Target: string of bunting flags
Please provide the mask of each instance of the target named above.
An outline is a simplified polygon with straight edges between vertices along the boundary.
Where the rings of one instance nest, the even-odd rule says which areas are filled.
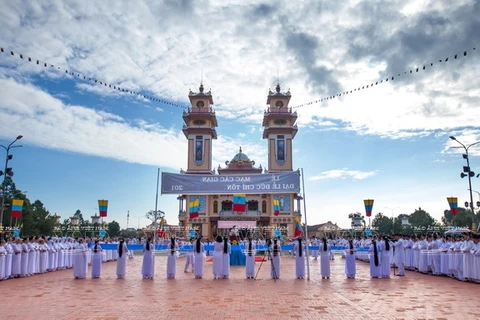
[[[15,53],[14,51],[8,50],[0,46],[0,53],[5,54],[10,54],[10,56],[19,57],[21,60],[29,62],[44,68],[55,69],[56,71],[65,72],[65,74],[83,80],[102,86],[109,88],[118,92],[123,93],[134,95],[149,100],[153,102],[158,102],[166,105],[181,108],[187,111],[188,107],[165,100],[154,97],[135,91],[102,81],[96,79],[85,75],[81,72],[74,71],[58,66],[29,57],[22,54]]]
[[[187,111],[189,107],[154,97],[135,91],[101,81],[91,77],[89,77],[80,72],[70,71],[62,67],[47,63],[6,49],[0,46],[0,53],[8,54],[9,52],[11,56],[17,56],[22,60],[27,61],[46,68],[52,68],[64,72],[68,75],[106,87],[119,92],[138,96],[151,101],[160,103],[171,106],[180,108]],[[343,96],[355,93],[381,84],[390,82],[401,76],[409,75],[423,71],[434,66],[434,62],[431,62],[419,67],[400,73],[365,84],[352,89],[305,103],[294,106],[292,106],[292,109],[296,109],[320,103],[324,101],[331,100]],[[476,46],[471,49],[463,50],[463,53],[448,56],[444,59],[438,59],[438,63],[445,63],[452,60],[457,60],[461,58],[467,57],[468,53],[471,52],[476,51]]]
[[[390,82],[401,76],[409,75],[423,71],[434,66],[433,61],[420,67],[413,68],[413,69],[384,78],[369,83],[365,85],[362,85],[352,89],[326,97],[325,97],[309,102],[294,106],[292,106],[292,109],[296,109],[309,106],[315,104],[325,101],[334,99],[343,96],[355,93],[365,89],[371,88],[380,84]],[[448,56],[444,59],[438,59],[438,63],[445,63],[452,60],[457,60],[466,57],[470,51],[476,51],[476,47],[474,47],[470,50],[465,50],[461,53]]]

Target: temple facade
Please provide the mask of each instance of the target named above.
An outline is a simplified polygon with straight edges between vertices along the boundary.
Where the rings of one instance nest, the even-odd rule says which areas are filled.
[[[240,175],[238,174],[257,175],[289,171],[293,171],[293,140],[298,130],[296,124],[297,114],[289,108],[290,92],[281,92],[281,86],[277,84],[275,92],[269,91],[266,103],[267,107],[264,113],[263,122],[263,139],[267,140],[268,156],[268,163],[266,169],[256,165],[255,161],[250,159],[240,146],[231,160],[225,162],[225,166],[219,166],[215,170],[212,161],[213,140],[217,139],[216,128],[218,124],[213,105],[213,97],[210,91],[205,92],[202,84],[199,89],[199,93],[190,91],[189,96],[191,106],[183,115],[184,124],[183,131],[188,142],[188,159],[186,171],[182,170],[182,174],[197,174],[217,176]],[[185,238],[193,230],[205,237],[212,239],[218,235],[227,235],[234,225],[239,229],[250,228],[254,230],[255,236],[272,236],[281,232],[284,237],[294,237],[295,217],[300,215],[300,204],[301,196],[296,193],[272,194],[266,193],[246,194],[246,211],[241,213],[233,211],[233,194],[211,195],[181,195],[177,198],[179,202],[179,226],[185,230]],[[198,198],[198,217],[190,219],[188,203]],[[274,208],[274,199],[276,204],[276,212]]]

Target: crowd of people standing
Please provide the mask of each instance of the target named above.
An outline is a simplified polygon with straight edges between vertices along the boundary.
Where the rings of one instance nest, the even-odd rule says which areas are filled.
[[[330,279],[330,262],[335,259],[334,251],[340,252],[345,259],[345,276],[353,280],[356,276],[356,260],[369,262],[371,278],[390,278],[394,266],[394,275],[405,276],[405,269],[440,276],[448,276],[460,280],[480,283],[480,235],[470,234],[442,236],[434,234],[426,236],[414,236],[396,235],[392,237],[383,237],[379,236],[356,238],[317,239],[313,237],[308,248],[304,238],[292,239],[283,244],[279,238],[256,240],[249,238],[232,244],[228,237],[217,236],[213,244],[199,236],[189,241],[173,238],[160,240],[159,244],[166,245],[166,279],[175,279],[177,270],[177,259],[181,256],[179,250],[185,253],[185,263],[184,272],[191,270],[196,279],[203,279],[205,258],[212,253],[212,269],[213,279],[230,279],[230,256],[232,252],[232,245],[240,245],[245,256],[245,278],[254,279],[259,267],[254,260],[260,250],[269,261],[271,279],[279,279],[281,274],[281,256],[286,254],[295,258],[295,275],[297,279],[304,279],[307,259],[319,260],[319,273],[323,279]],[[30,276],[65,269],[73,269],[73,277],[78,280],[87,278],[88,268],[91,264],[91,277],[96,279],[102,276],[102,263],[116,260],[116,276],[120,279],[125,278],[127,273],[127,258],[133,257],[133,250],[129,250],[127,244],[138,244],[143,252],[141,272],[143,279],[155,279],[155,247],[150,238],[134,239],[96,239],[45,237],[29,237],[31,238],[0,240],[0,280]],[[282,245],[289,245],[293,249],[288,252],[282,251]],[[187,245],[191,248],[185,252],[181,248]]]

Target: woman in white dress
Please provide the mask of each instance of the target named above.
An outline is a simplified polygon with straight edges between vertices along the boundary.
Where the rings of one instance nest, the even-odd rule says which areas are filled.
[[[168,246],[167,265],[167,279],[174,279],[176,274],[176,260],[177,256],[176,255],[176,251],[178,250],[178,246],[176,242],[175,237],[171,237],[170,242]]]
[[[370,274],[372,278],[381,278],[382,273],[381,266],[381,262],[379,254],[380,249],[378,245],[376,239],[372,240],[372,243],[369,250],[370,256]]]
[[[87,252],[86,248],[84,244],[84,239],[80,238],[77,245],[76,246],[74,255],[74,264],[73,271],[75,280],[76,279],[85,279],[87,274],[88,269],[87,258],[86,256]]]
[[[389,240],[386,236],[385,236],[382,241],[378,243],[379,247],[380,247],[381,267],[381,272],[382,278],[390,278],[391,269],[390,268],[391,255],[390,252],[394,250],[393,249]]]
[[[299,279],[304,279],[305,275],[305,248],[301,236],[300,238],[299,236],[297,244],[296,242],[294,246],[295,258],[295,262],[296,278]]]
[[[346,259],[345,260],[345,272],[348,279],[354,279],[356,275],[356,265],[355,250],[352,239],[350,239],[348,248],[345,251],[345,255]]]
[[[96,279],[101,277],[102,270],[102,256],[103,258],[102,248],[99,243],[99,242],[98,238],[94,243],[93,249],[92,264],[92,278]]]
[[[280,267],[281,257],[280,259],[281,253],[281,247],[280,243],[277,238],[278,237],[275,237],[272,244],[271,249],[271,275],[272,279],[279,279],[280,277]]]
[[[48,265],[48,248],[46,247],[44,239],[40,238],[39,241],[39,269],[38,273],[41,274],[45,273]],[[75,256],[73,253],[70,253],[71,256],[72,266],[74,261]],[[73,251],[72,251],[71,252],[75,252]]]
[[[322,243],[320,246],[320,272],[323,280],[324,279],[329,279],[330,277],[330,249],[327,243],[327,239],[325,237],[322,239]]]
[[[256,249],[255,245],[252,241],[252,237],[249,237],[248,240],[246,254],[246,278],[249,279],[254,279],[255,273],[255,249]]]
[[[117,250],[118,254],[118,258],[116,266],[116,274],[118,279],[124,279],[126,274],[126,263],[128,254],[128,250],[124,240],[122,237],[119,242]]]
[[[229,242],[228,244],[228,237],[224,237],[223,248],[222,275],[223,279],[229,279],[230,273],[230,262],[231,246]]]
[[[5,273],[6,269],[5,265],[6,257],[7,252],[5,248],[5,241],[4,239],[0,239],[0,281],[2,281],[5,277]]]
[[[195,278],[198,279],[202,279],[204,271],[204,244],[201,242],[202,236],[199,236],[196,240],[195,244],[194,253],[194,270]]]
[[[216,238],[214,245],[213,259],[212,270],[214,278],[215,279],[219,279],[222,277],[223,261],[223,243],[222,238],[219,234]]]
[[[143,279],[152,279],[153,281],[154,275],[154,255],[153,250],[154,248],[152,243],[151,245],[151,238],[147,238],[146,242],[143,249],[144,257],[143,255],[142,272]]]

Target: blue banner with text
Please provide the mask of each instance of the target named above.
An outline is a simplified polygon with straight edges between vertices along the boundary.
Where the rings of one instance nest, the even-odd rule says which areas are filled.
[[[236,193],[243,194],[253,194],[296,193],[300,193],[300,174],[297,170],[292,172],[286,172],[262,174],[238,175],[230,175],[226,176],[216,175],[184,174],[162,173],[162,179],[161,194],[182,194],[205,195],[213,194],[217,195],[224,194],[232,194]]]

